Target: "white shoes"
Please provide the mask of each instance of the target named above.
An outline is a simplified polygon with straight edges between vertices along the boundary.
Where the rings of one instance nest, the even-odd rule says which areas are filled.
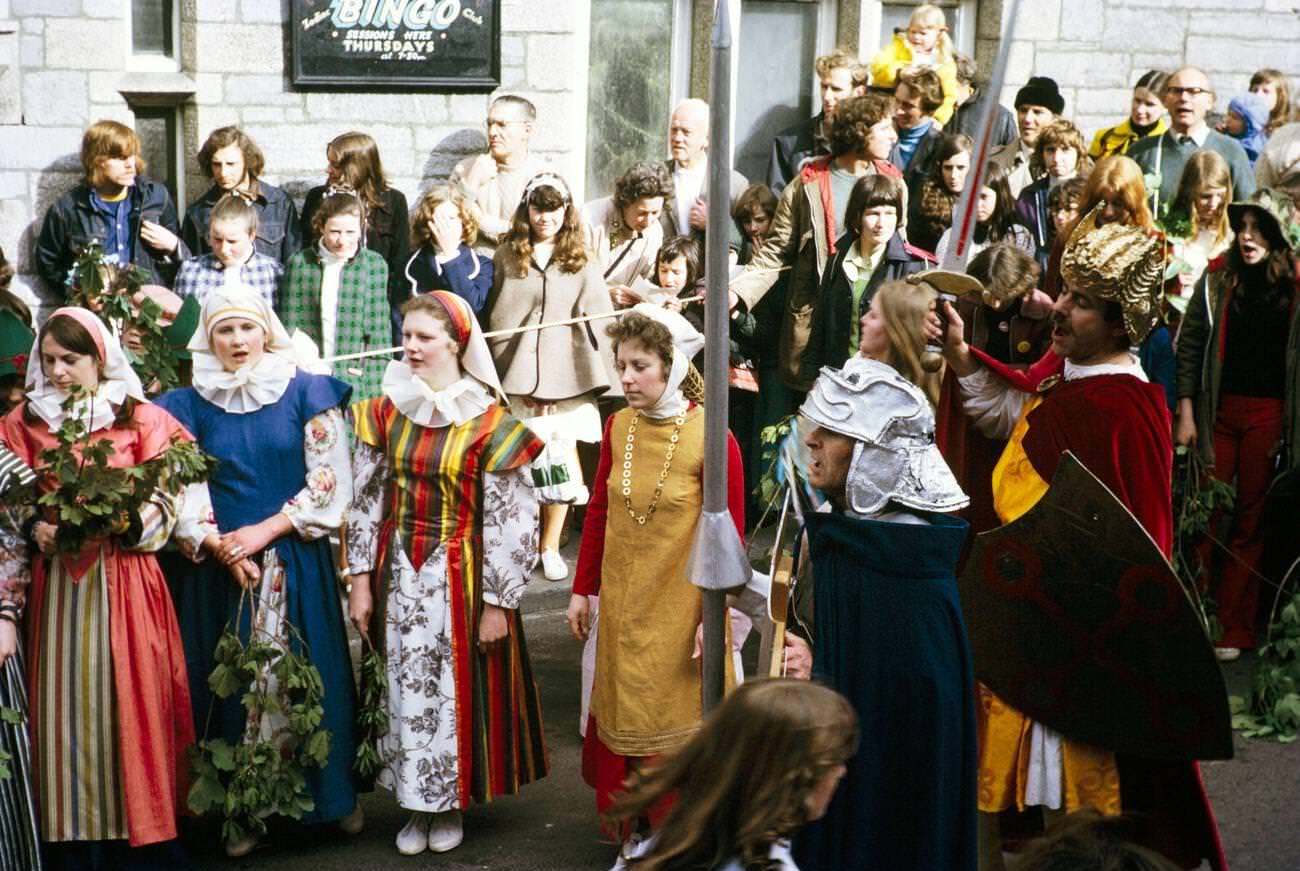
[[[424,852],[429,846],[429,828],[434,815],[426,812],[414,812],[406,824],[396,837],[396,846],[400,854],[410,856]]]
[[[1240,648],[1232,647],[1215,647],[1215,654],[1218,660],[1222,662],[1229,662],[1234,661],[1240,658],[1242,652]]]
[[[463,825],[461,811],[453,810],[439,813],[414,812],[407,823],[396,837],[396,845],[400,854],[410,856],[429,850],[436,852],[448,852],[463,842]]]
[[[453,810],[434,814],[428,830],[427,842],[429,851],[440,853],[449,851],[460,845],[463,840],[463,825],[461,811]]]
[[[555,550],[541,550],[541,561],[545,578],[550,581],[560,581],[566,579],[569,574],[569,569],[560,553]]]

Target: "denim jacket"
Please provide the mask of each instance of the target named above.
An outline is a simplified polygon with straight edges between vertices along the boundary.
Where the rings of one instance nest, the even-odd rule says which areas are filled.
[[[284,190],[257,179],[258,196],[251,202],[258,214],[258,229],[255,244],[257,252],[275,260],[283,266],[293,254],[302,248],[297,209],[292,199]],[[226,192],[214,184],[203,196],[189,207],[186,213],[181,234],[183,240],[194,256],[209,253],[208,233],[211,210]]]
[[[106,217],[92,206],[90,185],[83,182],[59,198],[46,213],[35,249],[37,271],[60,303],[65,299],[67,274],[80,250],[92,241],[104,243],[110,232]],[[132,262],[151,273],[150,282],[171,287],[180,264],[189,254],[183,239],[176,251],[160,255],[141,239],[140,228],[143,220],[153,221],[180,236],[180,229],[175,206],[166,188],[160,183],[144,178],[138,178],[129,191],[129,235],[133,245]]]

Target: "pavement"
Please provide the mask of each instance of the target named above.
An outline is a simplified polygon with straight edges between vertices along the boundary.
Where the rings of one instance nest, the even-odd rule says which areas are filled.
[[[402,857],[392,844],[406,817],[387,792],[380,789],[361,798],[368,819],[365,831],[349,838],[332,827],[274,823],[268,838],[252,855],[239,860],[226,859],[219,846],[219,824],[206,819],[189,825],[184,837],[196,866],[204,871],[271,871],[395,871],[430,868],[464,871],[483,869],[606,871],[614,862],[617,846],[602,837],[596,823],[593,794],[580,777],[581,744],[578,732],[580,644],[570,637],[563,617],[569,596],[570,582],[547,582],[538,572],[523,601],[524,630],[542,699],[550,772],[543,780],[523,788],[521,794],[466,811],[464,844],[450,853]],[[1234,760],[1203,763],[1203,774],[1216,811],[1229,862],[1234,871],[1296,871],[1300,866],[1300,743],[1288,745],[1236,736]],[[1250,654],[1224,668],[1230,693],[1244,694],[1249,688],[1256,660]],[[576,560],[576,537],[564,551],[571,568]]]

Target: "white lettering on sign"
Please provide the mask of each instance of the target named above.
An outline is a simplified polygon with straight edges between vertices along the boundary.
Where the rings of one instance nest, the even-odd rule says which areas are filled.
[[[446,30],[462,13],[462,0],[331,0],[332,22],[334,27],[345,30],[355,27],[370,27],[388,29],[403,27],[409,30]],[[466,16],[481,24],[481,19],[474,16],[471,10],[465,10]]]

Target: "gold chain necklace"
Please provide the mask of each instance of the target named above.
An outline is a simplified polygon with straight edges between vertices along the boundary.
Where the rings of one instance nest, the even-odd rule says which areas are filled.
[[[669,440],[664,462],[651,500],[645,514],[639,515],[633,510],[630,498],[631,490],[632,459],[635,434],[640,415],[640,411],[635,411],[629,425],[624,455],[622,478],[622,493],[625,506],[630,516],[640,525],[644,525],[655,512],[665,484],[680,437],[680,433],[686,419],[685,413],[678,415],[674,420],[674,428]]]

